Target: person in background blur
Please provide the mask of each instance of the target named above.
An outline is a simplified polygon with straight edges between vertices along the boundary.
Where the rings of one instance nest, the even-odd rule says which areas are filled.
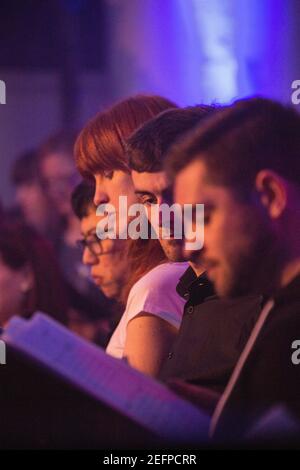
[[[64,222],[62,237],[65,245],[70,246],[75,246],[79,231],[80,231],[79,223],[72,210],[71,203],[71,195],[73,190],[80,179],[73,160],[73,148],[75,140],[75,134],[66,132],[60,132],[51,136],[42,143],[38,149],[39,167],[39,171],[43,186],[55,209],[62,218]]]
[[[72,209],[71,200],[71,195],[80,178],[75,166],[73,156],[73,148],[76,134],[62,131],[51,136],[42,143],[38,150],[39,163],[38,167],[41,180],[46,193],[52,204],[53,210],[58,213],[62,221],[61,234],[55,247],[57,252],[60,266],[68,286],[70,300],[73,311],[70,320],[76,329],[81,329],[83,324],[106,316],[111,307],[102,293],[94,286],[89,277],[89,271],[83,264],[81,260],[81,252],[76,243],[80,235],[80,224]]]
[[[62,323],[67,324],[68,300],[63,278],[58,265],[51,244],[31,228],[21,223],[4,222],[0,226],[0,326],[4,326],[12,316],[16,315],[28,318],[36,311],[42,311]]]
[[[59,235],[59,217],[56,211],[51,208],[51,201],[43,189],[38,170],[38,160],[36,151],[32,150],[24,153],[16,160],[12,168],[11,175],[11,180],[15,188],[15,198],[17,206],[8,211],[9,220],[22,220],[28,225],[34,228],[38,232],[51,240],[55,244]]]

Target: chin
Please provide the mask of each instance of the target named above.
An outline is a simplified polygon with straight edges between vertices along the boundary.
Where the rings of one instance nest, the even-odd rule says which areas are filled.
[[[113,291],[110,289],[101,288],[102,293],[108,298],[110,299],[114,298],[115,294],[114,296],[114,291]]]
[[[104,295],[109,299],[117,299],[119,296],[119,290],[112,286],[108,286],[110,287],[101,287],[101,290]]]
[[[185,260],[182,254],[181,248],[177,246],[174,250],[174,245],[170,244],[168,245],[162,246],[164,252],[169,261],[174,262],[180,262],[185,261]]]
[[[165,253],[168,259],[168,261],[173,262],[184,262],[185,260],[182,256],[181,254],[174,252],[176,253],[172,253],[169,252]]]

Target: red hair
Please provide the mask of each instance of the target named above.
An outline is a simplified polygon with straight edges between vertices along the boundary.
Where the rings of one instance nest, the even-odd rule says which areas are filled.
[[[152,95],[135,95],[117,103],[105,111],[99,113],[89,121],[80,133],[75,144],[75,158],[78,170],[85,179],[92,179],[95,174],[102,174],[106,171],[120,170],[130,174],[130,170],[125,151],[125,142],[137,128],[158,114],[168,109],[178,107],[174,103],[163,97]],[[139,239],[129,241],[128,258],[128,278],[122,294],[122,300],[126,302],[130,288],[145,274],[154,267],[167,260],[158,240],[147,240]]]
[[[78,169],[82,176],[89,179],[95,174],[113,170],[121,170],[126,172],[130,172],[125,154],[125,141],[138,127],[156,115],[167,109],[177,107],[174,103],[163,97],[151,95],[139,95],[125,99],[117,103],[105,111],[97,114],[94,118],[89,121],[80,133],[75,144],[75,158]]]

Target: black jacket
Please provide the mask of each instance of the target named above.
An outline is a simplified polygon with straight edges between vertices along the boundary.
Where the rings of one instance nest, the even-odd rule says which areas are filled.
[[[235,442],[241,438],[245,437],[262,416],[275,406],[279,405],[285,409],[295,421],[300,420],[300,365],[295,365],[292,361],[292,343],[296,340],[300,340],[300,276],[298,276],[286,287],[280,290],[274,297],[274,305],[257,337],[234,386],[220,415],[215,432],[215,437],[228,438]]]
[[[177,287],[177,292],[187,300],[184,310],[183,320],[177,338],[161,371],[160,378],[165,381],[172,377],[178,378],[222,392],[227,383],[238,358],[250,334],[257,317],[261,310],[262,296],[252,296],[231,300],[221,300],[215,295],[212,284],[208,280],[205,274],[198,277],[190,267],[182,277]]]

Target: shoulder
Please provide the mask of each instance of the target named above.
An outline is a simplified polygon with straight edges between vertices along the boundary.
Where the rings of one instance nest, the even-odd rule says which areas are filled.
[[[275,306],[271,316],[263,328],[253,349],[250,362],[248,363],[252,365],[252,374],[261,377],[268,377],[272,386],[279,387],[279,383],[285,387],[289,382],[291,384],[296,381],[299,388],[300,382],[300,367],[293,364],[292,357],[295,350],[294,346],[300,341],[300,310],[285,306],[279,309]]]
[[[183,313],[184,301],[175,290],[179,279],[187,267],[187,263],[166,263],[156,267],[144,276],[134,285],[129,294],[124,318],[127,322],[143,312],[157,316],[172,324],[177,328],[179,327]]]
[[[147,273],[135,284],[131,290],[131,295],[142,290],[149,290],[153,291],[157,289],[159,290],[167,288],[171,289],[175,289],[180,279],[188,267],[188,263],[184,262],[179,263],[175,263],[169,262],[157,266]]]
[[[262,345],[267,344],[274,347],[274,349],[278,349],[278,344],[282,345],[294,338],[300,339],[300,301],[289,305],[274,306],[269,319],[266,323],[261,335],[260,342]]]

